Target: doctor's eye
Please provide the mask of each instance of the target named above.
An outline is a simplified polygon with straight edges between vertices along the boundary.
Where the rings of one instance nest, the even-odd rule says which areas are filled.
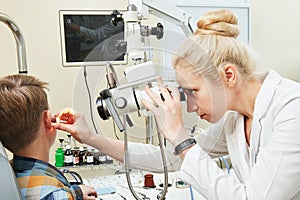
[[[195,91],[196,90],[190,89],[184,89],[185,94],[188,95],[194,95]]]

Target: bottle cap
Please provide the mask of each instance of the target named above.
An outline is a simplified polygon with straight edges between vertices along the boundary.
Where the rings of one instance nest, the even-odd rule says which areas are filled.
[[[59,148],[57,148],[56,152],[63,152],[63,150],[60,146]]]

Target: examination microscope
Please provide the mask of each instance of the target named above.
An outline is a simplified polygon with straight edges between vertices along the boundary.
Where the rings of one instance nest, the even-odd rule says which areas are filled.
[[[159,17],[181,27],[185,35],[190,36],[193,32],[193,31],[190,25],[190,17],[180,9],[168,2],[160,0],[129,0],[127,10],[121,18],[120,13],[114,12],[116,16],[112,20],[124,20],[126,26],[127,34],[125,38],[126,41],[122,41],[117,44],[121,50],[125,48],[128,58],[134,61],[136,65],[125,68],[125,74],[127,81],[124,85],[119,85],[118,79],[112,64],[107,64],[107,72],[106,76],[108,81],[109,88],[101,91],[99,96],[96,101],[98,113],[103,120],[106,120],[112,117],[120,132],[124,132],[125,167],[126,175],[130,191],[136,199],[140,199],[132,187],[129,174],[128,157],[128,140],[126,132],[126,125],[132,126],[133,124],[128,115],[131,112],[144,110],[145,108],[141,101],[142,98],[152,102],[150,97],[148,97],[144,90],[144,88],[147,84],[153,92],[160,95],[156,80],[158,76],[154,69],[155,65],[151,61],[143,62],[146,53],[142,50],[144,45],[144,38],[154,34],[158,40],[163,37],[163,25],[159,22],[156,27],[150,27],[141,25],[141,21],[149,18],[149,14]],[[158,199],[165,199],[168,186],[168,175],[165,155],[163,149],[164,148],[160,132],[158,135],[159,143],[160,147],[165,177],[164,189]],[[152,121],[147,119],[147,131],[152,125]],[[123,118],[123,123],[120,117],[121,115]],[[151,117],[146,118],[151,120]]]

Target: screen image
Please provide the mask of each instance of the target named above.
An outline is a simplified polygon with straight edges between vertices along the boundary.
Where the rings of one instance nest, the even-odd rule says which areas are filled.
[[[112,23],[113,16],[111,11],[59,11],[60,17],[61,40],[62,60],[63,66],[80,66],[91,65],[95,66],[100,65],[106,65],[109,61],[113,64],[127,64],[126,55],[126,50],[122,49],[120,45],[124,42],[125,28],[124,23],[122,20]]]

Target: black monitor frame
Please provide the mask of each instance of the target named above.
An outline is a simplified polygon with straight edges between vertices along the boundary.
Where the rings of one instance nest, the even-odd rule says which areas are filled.
[[[89,42],[89,37],[85,36],[82,36],[78,30],[76,31],[68,26],[68,23],[72,23],[80,25],[85,27],[89,29],[97,29],[97,27],[101,26],[108,22],[111,17],[112,11],[94,10],[60,10],[59,12],[61,44],[62,66],[67,67],[94,66],[100,66],[105,65],[109,62],[113,64],[127,64],[127,56],[126,52],[117,51],[115,46],[117,42],[125,37],[126,31],[126,26],[124,25],[119,28],[118,32],[114,33],[109,37],[104,39],[91,39]]]

